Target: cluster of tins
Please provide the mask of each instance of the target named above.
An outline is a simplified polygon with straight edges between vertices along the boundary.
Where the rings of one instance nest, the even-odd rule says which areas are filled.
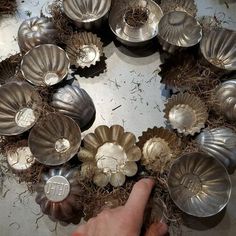
[[[234,154],[236,149],[236,134],[228,128],[220,128],[212,130],[205,130],[197,136],[196,141],[204,153],[193,153],[182,156],[181,152],[183,145],[177,135],[171,130],[155,127],[144,132],[137,142],[135,136],[118,125],[97,127],[94,132],[86,135],[81,148],[81,130],[91,121],[95,114],[95,107],[91,98],[86,92],[76,84],[60,87],[53,95],[50,104],[56,111],[43,116],[43,102],[36,88],[38,87],[59,85],[67,76],[71,65],[83,68],[95,65],[102,55],[102,44],[100,39],[95,35],[89,32],[75,33],[68,41],[64,50],[55,44],[57,33],[49,17],[43,13],[46,17],[32,18],[23,22],[19,29],[18,40],[23,57],[21,64],[21,71],[26,81],[17,81],[13,80],[1,86],[0,91],[1,102],[0,109],[0,136],[18,135],[30,130],[28,138],[28,147],[19,148],[16,152],[7,156],[9,164],[18,171],[28,169],[36,161],[51,167],[50,172],[42,174],[42,181],[37,188],[37,196],[36,200],[40,205],[44,213],[49,215],[51,219],[67,222],[73,222],[73,218],[78,212],[82,212],[82,206],[78,204],[81,192],[77,191],[81,187],[76,179],[78,175],[83,178],[89,178],[101,188],[111,184],[114,188],[124,185],[126,177],[134,176],[138,170],[138,160],[149,170],[160,172],[169,171],[168,183],[170,195],[178,207],[186,213],[201,217],[206,217],[216,214],[226,206],[230,198],[231,184],[226,168],[236,165]],[[161,7],[152,0],[142,1],[128,1],[116,3],[111,7],[111,1],[91,0],[63,0],[61,4],[64,13],[74,22],[76,26],[87,30],[100,28],[104,20],[108,17],[110,27],[112,31],[121,42],[128,46],[141,46],[157,36],[164,50],[171,52],[181,48],[191,47],[200,42],[202,54],[210,63],[221,68],[232,70],[236,68],[234,44],[236,33],[225,29],[215,28],[205,34],[195,17],[197,9],[193,1],[162,1]],[[188,93],[175,95],[169,99],[165,107],[165,116],[173,129],[186,136],[198,133],[204,128],[208,115],[207,107],[199,98]],[[231,81],[221,85],[216,92],[220,108],[229,119],[234,119],[234,105],[234,95],[235,83]],[[60,166],[76,155],[82,163],[80,170],[76,168],[69,170]],[[227,33],[228,37],[221,37]],[[211,156],[218,158],[221,162]]]

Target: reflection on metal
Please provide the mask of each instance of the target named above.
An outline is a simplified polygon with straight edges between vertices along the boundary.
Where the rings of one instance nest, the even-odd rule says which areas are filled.
[[[171,197],[177,206],[183,211],[188,214],[199,217],[208,217],[216,214],[220,212],[227,204],[229,200],[231,192],[231,184],[229,176],[225,168],[214,158],[203,153],[190,153],[181,157],[175,161],[171,168],[169,175],[168,182],[169,190]]]
[[[18,148],[14,151],[8,151],[7,154],[7,160],[9,165],[13,170],[18,171],[22,171],[27,170],[32,167],[32,166],[35,162],[35,159],[32,154],[29,148],[30,147],[22,147]]]
[[[168,101],[165,105],[165,110],[164,108],[165,116],[165,117],[171,125],[173,129],[177,129],[178,133],[182,133],[185,135],[194,135],[195,133],[199,133],[201,129],[205,127],[205,122],[207,121],[208,115],[207,108],[205,104],[200,100],[200,98],[195,96],[188,93],[180,93],[176,95],[174,95],[168,99]]]
[[[137,46],[142,45],[148,41],[154,38],[157,34],[157,27],[160,20],[163,15],[162,11],[158,4],[151,0],[144,1],[140,0],[136,1],[128,0],[124,6],[118,3],[113,7],[109,16],[109,24],[112,31],[117,37],[117,39],[127,46]],[[126,20],[126,16],[129,5],[133,9],[146,9],[147,13],[147,20],[141,24],[134,26],[128,24]]]
[[[78,33],[73,35],[68,41],[67,45],[66,50],[71,61],[71,64],[81,68],[90,67],[91,65],[95,65],[100,59],[103,53],[103,47],[102,49],[103,44],[100,38],[90,32],[81,32],[83,33]]]
[[[229,70],[236,70],[236,53],[235,46],[236,36],[236,32],[228,29],[220,28],[213,28],[207,32],[203,35],[203,38],[200,45],[201,51],[203,55],[207,60],[209,62],[215,66],[222,69]]]
[[[61,113],[70,117],[78,123],[81,128],[84,128],[91,120],[94,117],[95,113],[95,107],[91,98],[87,93],[87,92],[78,86],[76,85],[66,85],[65,87],[58,89],[56,93],[53,96],[53,98],[51,104],[55,109]]]
[[[70,118],[66,116],[52,113],[39,121],[36,125],[31,131],[29,137],[29,146],[31,151],[37,160],[38,161],[43,164],[53,166],[60,165],[68,161],[77,153],[80,146],[81,140],[81,132],[79,126]]]
[[[164,15],[161,19],[158,26],[158,36],[160,39],[160,43],[163,45],[164,49],[168,49],[166,45],[166,44],[170,44],[170,46],[185,47],[190,47],[195,45],[200,42],[200,41],[202,37],[202,30],[201,26],[196,19],[185,12],[179,11],[173,11]],[[173,49],[169,49],[169,51],[173,52],[175,50]]]
[[[68,57],[64,50],[57,46],[52,44],[44,44],[35,47],[25,54],[22,61],[21,66],[21,70],[26,80],[37,86],[49,86],[54,85],[58,83],[63,80],[68,73],[70,66],[70,62]]]
[[[42,102],[41,98],[34,88],[27,83],[23,82],[11,82],[0,87],[0,98],[1,102],[0,107],[0,135],[17,135],[22,133],[30,129],[36,122],[39,117],[41,112]]]
[[[41,18],[36,17],[32,17],[32,18],[25,20],[21,25],[18,31],[18,43],[20,48],[22,52],[26,52],[33,48],[34,47],[40,44],[54,43],[57,35],[57,32],[53,24],[49,19],[41,17]]]
[[[236,119],[236,78],[234,75],[232,79],[233,80],[229,80],[223,83],[218,87],[216,88],[214,96],[215,98],[214,102],[215,100],[216,109],[220,111],[226,118],[232,121],[235,121]]]
[[[78,168],[57,168],[55,169],[51,169],[47,172],[43,173],[41,177],[41,181],[36,187],[37,194],[36,198],[36,202],[40,205],[42,212],[50,217],[54,221],[61,221],[69,223],[73,222],[74,218],[78,218],[78,216],[82,216],[83,207],[82,205],[83,203],[81,199],[83,194],[82,187],[78,183],[76,177],[78,173]]]
[[[181,145],[180,140],[175,133],[170,131],[167,129],[161,127],[161,128],[154,127],[153,129],[148,129],[147,131],[143,132],[141,137],[139,137],[139,141],[137,144],[142,151],[142,155],[141,162],[147,169],[157,172],[161,172],[168,169],[173,161],[180,152]]]
[[[87,178],[93,178],[94,183],[99,186],[102,187],[106,186],[109,182],[114,187],[122,186],[125,182],[126,178],[125,176],[134,176],[137,172],[138,168],[136,163],[141,157],[141,152],[139,148],[135,145],[136,139],[133,134],[128,132],[124,132],[124,128],[118,125],[114,125],[110,127],[104,126],[100,126],[96,128],[94,133],[91,133],[85,136],[84,140],[84,146],[78,154],[79,159],[83,162],[81,171],[83,176]]]
[[[231,169],[232,169],[236,167],[236,133],[232,130],[228,128],[214,128],[216,129],[205,130],[197,136],[196,140],[201,150],[210,155],[216,158],[223,163],[226,168]]]
[[[65,13],[70,19],[74,21],[76,25],[80,28],[84,28],[88,30],[90,30],[96,28],[100,28],[102,23],[111,7],[111,0],[105,0],[107,1],[101,0],[63,0],[63,8]]]

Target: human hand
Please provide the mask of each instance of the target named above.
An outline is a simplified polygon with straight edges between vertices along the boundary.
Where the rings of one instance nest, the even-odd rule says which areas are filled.
[[[97,217],[92,218],[86,223],[78,226],[77,230],[74,232],[73,236],[139,236],[143,222],[144,211],[148,201],[151,192],[154,185],[154,182],[150,179],[142,179],[135,184],[130,195],[128,200],[125,205],[112,209],[106,209],[96,216]],[[164,236],[167,232],[167,225],[163,223],[155,223],[150,226],[145,235],[146,236]]]

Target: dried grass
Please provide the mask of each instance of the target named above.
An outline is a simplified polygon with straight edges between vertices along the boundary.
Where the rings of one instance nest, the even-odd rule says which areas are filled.
[[[14,14],[14,13],[16,10],[17,9],[17,5],[16,0],[1,0],[0,7],[0,15],[9,14]]]

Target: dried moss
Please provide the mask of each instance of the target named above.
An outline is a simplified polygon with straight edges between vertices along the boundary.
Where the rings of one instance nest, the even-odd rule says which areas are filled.
[[[0,7],[0,16],[4,14],[14,14],[17,8],[17,5],[16,0],[1,0]]]

